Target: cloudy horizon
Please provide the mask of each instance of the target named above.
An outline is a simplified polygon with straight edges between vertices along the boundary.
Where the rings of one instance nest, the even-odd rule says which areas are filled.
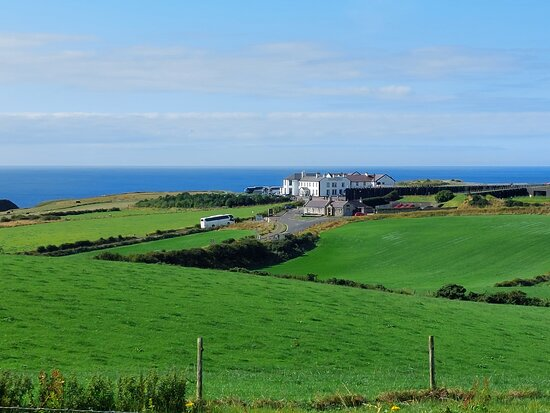
[[[6,4],[0,19],[0,88],[0,165],[63,165],[106,166],[123,165],[226,166],[350,164],[395,165],[540,165],[548,165],[550,126],[550,59],[544,39],[548,32],[544,16],[550,5],[527,1],[531,7],[510,2],[462,2],[460,6],[445,2],[415,1],[398,6],[382,1],[346,1],[336,4],[278,2],[267,6],[248,1],[191,6],[170,0],[161,4],[99,1],[92,4],[26,1]]]

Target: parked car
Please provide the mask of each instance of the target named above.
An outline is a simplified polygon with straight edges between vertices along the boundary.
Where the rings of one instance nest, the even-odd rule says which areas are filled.
[[[355,211],[354,216],[365,216],[366,214],[362,212],[356,212]]]

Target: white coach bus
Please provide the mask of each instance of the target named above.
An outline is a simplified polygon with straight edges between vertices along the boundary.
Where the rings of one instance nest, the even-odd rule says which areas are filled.
[[[228,214],[226,215],[217,215],[206,217],[200,218],[200,227],[203,229],[229,225],[235,223],[233,215]]]

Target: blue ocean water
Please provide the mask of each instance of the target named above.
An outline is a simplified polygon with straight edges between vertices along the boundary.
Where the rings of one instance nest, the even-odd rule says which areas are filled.
[[[281,186],[283,178],[290,174],[302,170],[324,172],[330,171],[339,172],[367,171],[371,173],[387,173],[398,181],[416,179],[460,179],[466,182],[495,183],[544,183],[550,181],[550,167],[409,167],[319,166],[303,168],[290,167],[236,168],[207,167],[201,168],[139,167],[91,168],[69,167],[0,167],[0,199],[9,199],[21,207],[30,207],[47,200],[75,198],[81,198],[127,192],[152,191],[224,190],[240,192],[247,186],[262,185]]]

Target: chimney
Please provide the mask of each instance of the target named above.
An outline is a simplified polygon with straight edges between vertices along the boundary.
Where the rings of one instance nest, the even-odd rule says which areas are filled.
[[[302,179],[305,175],[305,171],[302,171],[301,174]]]

